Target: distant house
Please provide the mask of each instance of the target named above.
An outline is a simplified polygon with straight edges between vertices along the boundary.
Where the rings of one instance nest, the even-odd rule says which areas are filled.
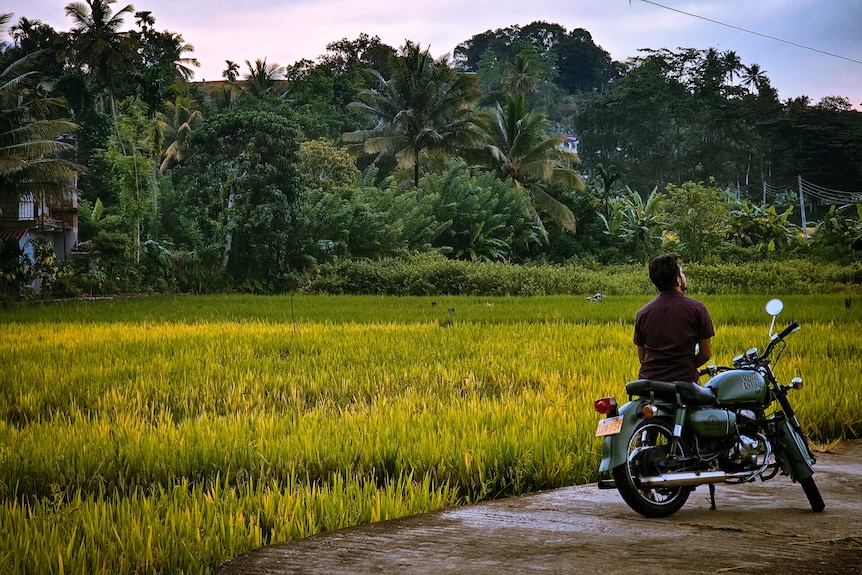
[[[560,147],[570,152],[578,153],[578,137],[574,134],[567,134],[564,136],[564,140]]]
[[[17,202],[7,201],[0,205],[0,240],[14,241],[33,259],[32,247],[30,240],[36,238],[44,238],[49,240],[59,260],[65,260],[78,240],[77,190],[66,194],[63,198],[53,199],[28,197],[19,199]]]
[[[32,238],[44,238],[49,240],[59,260],[66,260],[78,240],[78,196],[77,181],[60,197],[38,197],[30,196],[19,198],[7,198],[0,200],[0,241],[14,241],[33,260]],[[62,137],[66,141],[74,144],[74,137],[70,135]]]

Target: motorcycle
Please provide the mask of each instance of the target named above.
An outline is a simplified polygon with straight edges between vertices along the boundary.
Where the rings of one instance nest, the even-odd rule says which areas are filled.
[[[605,416],[598,424],[596,436],[603,438],[603,452],[599,471],[605,476],[597,485],[603,489],[617,489],[622,498],[635,511],[649,518],[668,517],[681,509],[694,489],[700,485],[709,485],[711,509],[715,509],[715,483],[747,483],[759,478],[764,481],[774,478],[780,472],[801,485],[814,512],[823,511],[825,505],[813,477],[815,458],[787,396],[789,392],[802,388],[803,380],[795,376],[788,385],[781,385],[771,369],[786,347],[786,338],[801,328],[795,320],[779,333],[774,333],[776,318],[783,309],[783,303],[775,298],[767,303],[766,310],[773,320],[769,330],[770,341],[762,354],[755,347],[735,357],[732,366],[711,366],[700,371],[700,376],[710,376],[704,387],[692,382],[666,382],[641,379],[629,382],[625,388],[630,400],[619,408],[613,396],[594,401],[595,410]]]

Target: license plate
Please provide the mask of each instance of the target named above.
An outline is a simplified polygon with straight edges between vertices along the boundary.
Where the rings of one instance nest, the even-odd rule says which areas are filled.
[[[624,417],[620,416],[615,417],[607,418],[599,421],[596,436],[599,437],[610,435],[614,435],[620,433]]]

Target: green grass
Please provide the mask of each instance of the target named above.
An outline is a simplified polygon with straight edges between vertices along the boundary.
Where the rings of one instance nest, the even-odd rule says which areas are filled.
[[[631,336],[633,315],[649,296],[617,296],[594,304],[579,296],[513,297],[186,296],[45,305],[0,311],[0,573],[214,573],[223,561],[254,547],[332,529],[455,505],[595,480],[599,454],[592,400],[604,394],[618,395],[637,369]],[[795,318],[804,324],[776,368],[782,382],[801,374],[809,384],[792,399],[812,438],[823,442],[862,435],[862,399],[859,388],[862,300],[845,309],[843,296],[786,296],[780,324]],[[763,310],[766,296],[703,296],[716,322],[715,357],[721,364],[751,346],[765,347],[768,318]]]
[[[317,296],[300,294],[293,296],[217,295],[203,296],[168,296],[107,300],[76,300],[51,304],[31,305],[0,312],[0,323],[65,322],[88,323],[208,323],[217,322],[246,323],[251,322],[281,324],[288,328],[295,323],[377,323],[474,322],[486,324],[537,322],[601,323],[632,322],[637,309],[651,299],[652,295],[605,296],[603,302],[589,302],[585,296],[578,295],[485,297],[473,296]],[[845,308],[845,295],[777,295],[786,303],[782,319],[794,318],[803,321],[862,322],[862,297],[851,297],[851,308]],[[736,295],[732,296],[692,294],[707,305],[716,322],[761,325],[767,320],[764,310],[765,302],[773,296],[755,295]]]

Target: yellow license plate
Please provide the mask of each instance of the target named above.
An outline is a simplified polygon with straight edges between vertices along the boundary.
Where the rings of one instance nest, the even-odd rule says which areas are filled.
[[[607,418],[599,421],[596,436],[599,437],[610,435],[614,435],[620,433],[624,417],[620,416],[615,417]]]

